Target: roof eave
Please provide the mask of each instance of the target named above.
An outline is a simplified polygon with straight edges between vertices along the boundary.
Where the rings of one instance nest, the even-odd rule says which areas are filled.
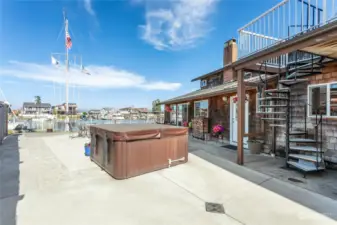
[[[227,66],[228,66],[230,65],[225,65],[225,66],[221,68],[208,73],[195,78],[190,81],[193,82],[199,80],[200,80],[209,76],[211,76],[223,71],[223,70],[227,68]]]
[[[237,87],[233,87],[225,89],[210,93],[198,96],[193,96],[176,100],[172,100],[164,101],[160,103],[161,105],[166,104],[177,104],[187,102],[192,100],[196,100],[206,98],[212,97],[223,94],[230,93],[236,91]]]

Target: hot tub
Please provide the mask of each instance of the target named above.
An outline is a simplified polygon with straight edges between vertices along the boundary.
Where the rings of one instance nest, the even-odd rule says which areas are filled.
[[[91,160],[116,179],[125,179],[169,167],[188,162],[188,128],[167,125],[151,124],[113,124],[111,125],[93,125],[90,127],[91,139]]]

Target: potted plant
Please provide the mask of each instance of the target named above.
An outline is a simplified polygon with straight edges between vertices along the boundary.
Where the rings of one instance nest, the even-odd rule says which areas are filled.
[[[256,138],[252,138],[247,141],[248,147],[249,150],[251,154],[259,154],[261,152],[262,148],[263,141],[261,140],[257,140]]]
[[[218,137],[216,138],[222,139],[222,135],[224,131],[224,127],[222,125],[218,124],[219,125],[214,125],[212,129],[213,133],[213,136]]]

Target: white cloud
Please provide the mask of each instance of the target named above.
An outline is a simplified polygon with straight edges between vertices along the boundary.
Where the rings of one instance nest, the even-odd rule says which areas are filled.
[[[177,50],[195,46],[196,42],[208,34],[211,29],[208,20],[216,5],[219,0],[172,0],[162,1],[160,2],[166,4],[160,4],[156,1],[149,1],[145,1],[146,7],[146,15],[145,13],[146,24],[140,26],[142,33],[142,39],[149,43],[159,50]]]
[[[161,81],[148,81],[146,78],[135,73],[113,67],[92,65],[85,68],[92,74],[90,75],[83,74],[79,69],[69,69],[69,82],[78,86],[97,88],[137,88],[145,90],[162,90],[173,91],[178,89],[182,85],[179,83],[172,83]],[[11,61],[8,65],[0,68],[0,75],[7,76],[12,76],[24,79],[43,81],[49,82],[64,83],[65,81],[66,75],[64,67],[56,68],[50,65],[47,65],[15,61]]]
[[[95,12],[92,7],[92,3],[91,0],[84,0],[83,3],[84,3],[84,7],[88,13],[94,16],[95,14]]]

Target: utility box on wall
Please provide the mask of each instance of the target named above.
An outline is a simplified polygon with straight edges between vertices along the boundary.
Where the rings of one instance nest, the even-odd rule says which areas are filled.
[[[7,103],[1,102],[0,103],[0,144],[2,144],[4,137],[6,137],[8,134],[8,113],[9,105]]]

